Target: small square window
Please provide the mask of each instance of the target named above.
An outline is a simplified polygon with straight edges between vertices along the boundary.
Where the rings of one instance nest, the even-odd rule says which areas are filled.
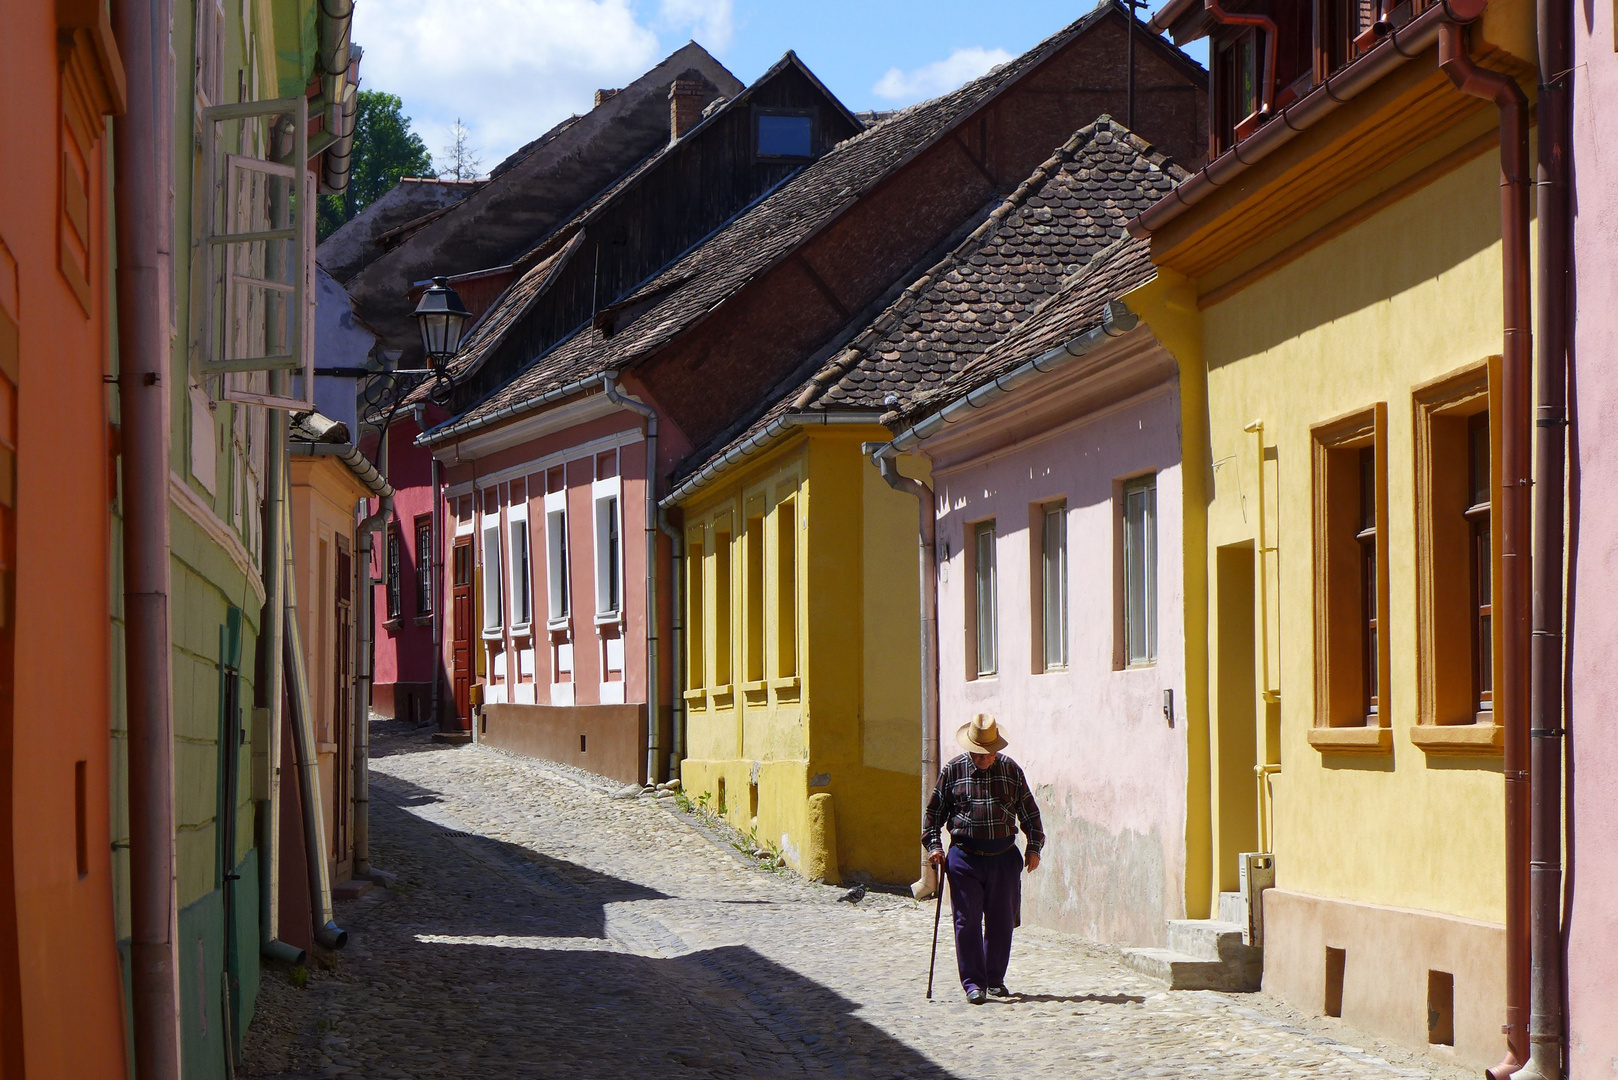
[[[760,158],[784,158],[807,159],[813,156],[813,116],[804,114],[758,113],[756,119],[757,126],[756,153]]]

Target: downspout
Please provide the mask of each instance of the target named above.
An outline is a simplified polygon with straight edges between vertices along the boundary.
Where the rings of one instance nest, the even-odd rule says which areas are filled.
[[[354,819],[352,824],[354,848],[354,877],[373,879],[368,857],[369,818],[369,769],[368,765],[371,686],[374,675],[374,583],[371,576],[373,536],[385,526],[394,511],[392,491],[379,499],[378,510],[358,523],[359,577],[355,609],[358,622],[356,650],[357,668],[354,690],[354,714],[356,718],[354,733],[353,785]],[[377,451],[377,468],[385,479],[388,468],[388,432],[383,429]]]
[[[1439,32],[1439,66],[1463,93],[1494,102],[1499,109],[1501,165],[1502,267],[1504,325],[1501,405],[1502,473],[1500,484],[1502,579],[1501,599],[1505,617],[1498,707],[1504,728],[1504,772],[1506,831],[1506,1057],[1488,1072],[1492,1080],[1505,1080],[1527,1063],[1530,990],[1530,913],[1529,658],[1530,425],[1529,421],[1531,328],[1529,246],[1528,109],[1525,95],[1512,77],[1477,67],[1468,54],[1464,27],[1445,21]],[[1549,677],[1559,678],[1559,661]]]
[[[279,939],[280,799],[285,692],[284,666],[275,655],[285,632],[285,591],[288,572],[284,547],[273,540],[264,544],[262,568],[266,594],[260,623],[259,656],[260,667],[255,684],[257,710],[265,717],[265,786],[258,832],[260,874],[259,879],[260,951],[264,957],[292,965],[304,963],[305,951]],[[285,530],[288,511],[286,499],[289,445],[286,414],[279,410],[267,410],[266,477],[263,535],[268,538],[278,537]],[[272,389],[281,384],[280,374],[271,373]]]
[[[922,693],[922,736],[921,819],[924,828],[926,810],[938,777],[940,765],[939,692],[936,549],[936,502],[933,489],[921,480],[905,477],[898,472],[896,460],[897,452],[891,444],[865,444],[884,481],[895,490],[914,495],[918,502],[920,646]],[[938,888],[937,871],[923,852],[920,877],[910,888],[917,900],[932,896]]]
[[[297,590],[290,568],[294,565],[290,519],[285,519],[281,545],[288,571],[285,586],[286,615],[282,654],[286,667],[292,713],[294,745],[297,761],[309,890],[314,914],[314,941],[328,949],[342,949],[348,935],[334,924],[329,866],[323,841],[324,823],[317,750],[310,707],[309,685],[297,617]]]
[[[658,527],[671,540],[671,629],[670,664],[672,747],[669,765],[670,780],[680,776],[679,767],[686,755],[686,711],[682,678],[684,655],[684,579],[683,570],[685,554],[684,536],[669,520],[666,508],[660,506],[657,515]]]
[[[1569,314],[1571,305],[1569,159],[1571,151],[1570,78],[1571,4],[1566,0],[1539,0],[1537,35],[1540,82],[1537,106],[1539,129],[1536,172],[1539,278],[1538,399],[1534,478],[1533,619],[1531,665],[1530,933],[1532,941],[1530,985],[1529,1060],[1519,1080],[1558,1080],[1563,1075],[1561,914],[1562,894],[1562,783],[1564,723],[1563,678],[1563,581],[1565,544],[1566,392]]]
[[[130,837],[131,978],[134,1063],[141,1080],[180,1080],[181,1054],[169,607],[169,403],[167,318],[162,279],[168,246],[161,223],[163,163],[172,148],[172,100],[163,101],[164,72],[158,59],[168,57],[169,0],[113,4],[112,16],[127,78],[127,112],[114,123],[116,277],[122,494],[128,808]]]
[[[649,784],[657,781],[662,747],[659,740],[660,717],[659,670],[659,625],[657,599],[657,560],[658,508],[656,495],[658,415],[651,407],[622,395],[616,383],[617,372],[606,372],[600,379],[606,398],[615,405],[640,415],[645,420],[646,466],[644,519],[646,554],[646,622],[648,739],[647,746],[646,780]]]
[[[445,731],[441,716],[442,700],[442,631],[443,617],[441,581],[443,571],[442,554],[442,541],[444,520],[442,494],[442,462],[434,455],[431,462],[431,479],[432,497],[430,539],[433,548],[428,555],[430,562],[429,584],[432,613],[433,671],[433,685],[431,695],[431,718],[436,730]],[[425,406],[417,406],[414,411],[418,432],[425,429]],[[419,561],[424,555],[418,550],[416,557]]]
[[[1207,12],[1217,22],[1224,25],[1253,27],[1263,31],[1266,39],[1265,54],[1265,68],[1261,83],[1263,94],[1256,115],[1269,116],[1273,107],[1278,37],[1278,27],[1274,20],[1263,14],[1244,14],[1226,13],[1219,0],[1205,0],[1204,5]]]

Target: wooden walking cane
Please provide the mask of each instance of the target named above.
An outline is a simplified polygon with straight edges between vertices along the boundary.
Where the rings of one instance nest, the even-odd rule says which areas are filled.
[[[942,868],[938,868],[938,882],[936,891],[935,918],[932,941],[932,950],[929,967],[929,974],[926,995],[926,1000],[931,1000],[936,962],[936,952],[943,894],[946,878]]]

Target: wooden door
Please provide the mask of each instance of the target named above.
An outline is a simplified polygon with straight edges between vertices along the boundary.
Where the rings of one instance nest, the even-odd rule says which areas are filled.
[[[457,717],[463,730],[471,729],[470,692],[472,672],[473,622],[472,599],[472,537],[461,537],[456,539],[453,549],[452,611],[454,699]]]
[[[336,750],[334,763],[333,858],[342,877],[350,857],[351,791],[355,735],[353,711],[353,601],[355,566],[348,537],[338,536],[336,542],[334,637],[334,689],[333,728]]]

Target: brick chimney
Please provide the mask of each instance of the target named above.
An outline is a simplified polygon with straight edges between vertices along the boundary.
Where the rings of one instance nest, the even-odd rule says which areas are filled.
[[[600,107],[603,103],[619,94],[621,89],[596,89],[594,96],[594,107]]]
[[[676,141],[701,121],[705,105],[713,87],[703,79],[682,77],[672,83],[669,91],[670,109],[670,142]]]

